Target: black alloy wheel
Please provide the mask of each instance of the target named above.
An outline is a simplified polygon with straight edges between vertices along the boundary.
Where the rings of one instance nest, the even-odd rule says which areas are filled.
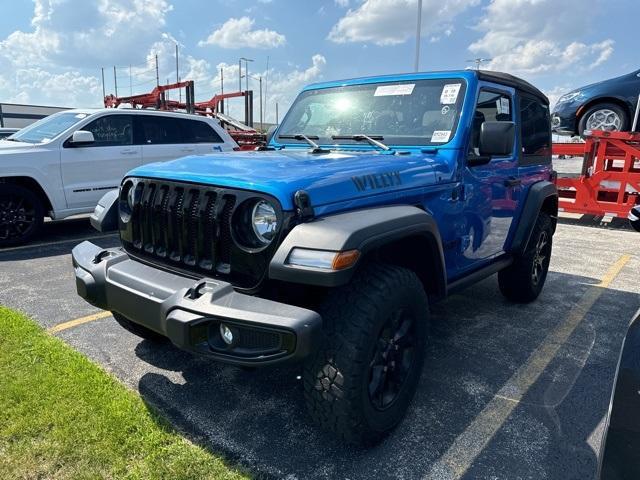
[[[4,247],[24,243],[30,239],[41,227],[43,220],[43,209],[42,204],[36,195],[29,190],[20,186],[3,184],[0,187],[0,247]]]
[[[369,383],[368,388],[369,398],[374,408],[380,411],[385,410],[393,404],[402,389],[415,360],[415,321],[407,312],[401,310],[394,313],[381,329],[372,359],[369,366]]]
[[[532,267],[532,282],[537,286],[546,274],[547,264],[548,264],[547,260],[551,253],[551,245],[549,241],[549,236],[547,231],[543,230],[540,233],[536,243]]]

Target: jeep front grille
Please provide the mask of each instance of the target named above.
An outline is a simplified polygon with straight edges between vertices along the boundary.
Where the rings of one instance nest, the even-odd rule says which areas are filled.
[[[123,245],[128,252],[154,262],[210,277],[220,277],[243,288],[250,288],[256,285],[263,276],[276,246],[276,241],[260,252],[248,251],[236,245],[233,239],[231,224],[235,208],[245,200],[265,196],[254,192],[234,190],[205,185],[143,179],[127,179],[123,185],[120,201],[120,231]],[[128,181],[133,181],[131,200],[127,200],[128,193],[124,191]],[[273,198],[267,200],[277,205]]]

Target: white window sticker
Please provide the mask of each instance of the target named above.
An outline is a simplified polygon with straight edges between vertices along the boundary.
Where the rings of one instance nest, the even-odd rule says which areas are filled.
[[[398,85],[386,85],[377,87],[375,91],[374,96],[384,96],[407,95],[411,95],[414,89],[415,84],[402,84]]]
[[[442,104],[455,104],[461,87],[460,83],[456,84],[448,84],[444,85],[441,95],[440,102]]]
[[[509,99],[505,97],[501,97],[500,100],[499,113],[505,114],[509,114],[510,110]]]
[[[434,131],[431,138],[431,142],[438,143],[443,143],[449,141],[451,131],[436,131],[438,130]]]

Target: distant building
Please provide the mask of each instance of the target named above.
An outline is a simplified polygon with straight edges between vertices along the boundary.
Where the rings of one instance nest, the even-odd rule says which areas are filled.
[[[59,107],[17,104],[7,103],[0,103],[0,127],[13,128],[22,128],[40,119],[62,110],[69,109],[66,107]]]

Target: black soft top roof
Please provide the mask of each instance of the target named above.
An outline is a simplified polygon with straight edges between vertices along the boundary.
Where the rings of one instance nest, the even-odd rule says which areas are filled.
[[[549,101],[546,95],[537,88],[528,82],[522,79],[507,73],[493,71],[479,70],[477,73],[479,79],[499,83],[513,87],[538,97],[549,105]]]

